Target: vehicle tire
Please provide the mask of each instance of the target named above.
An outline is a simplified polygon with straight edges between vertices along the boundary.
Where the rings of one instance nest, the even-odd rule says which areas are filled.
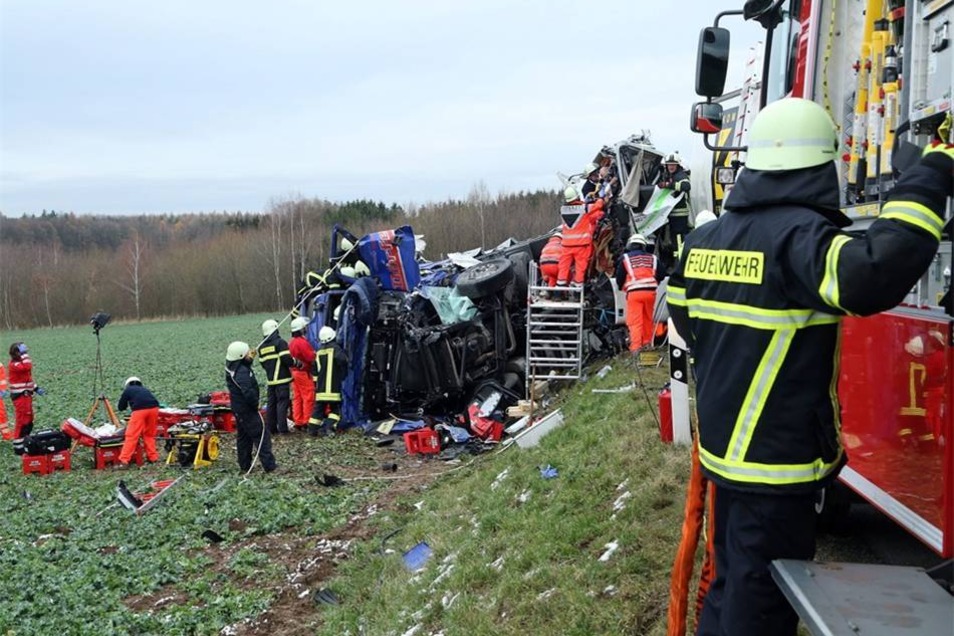
[[[492,295],[504,289],[514,278],[514,270],[513,265],[509,259],[503,258],[480,263],[465,270],[458,276],[456,285],[460,294],[473,300]]]
[[[524,252],[519,252],[509,257],[514,269],[514,291],[516,299],[523,303],[525,302],[528,294],[529,282],[529,268],[531,260],[530,255]]]

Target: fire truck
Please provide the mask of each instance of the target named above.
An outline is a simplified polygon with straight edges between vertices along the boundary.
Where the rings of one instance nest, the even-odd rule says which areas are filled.
[[[951,24],[954,19],[954,0],[748,0],[740,9],[724,11],[700,35],[695,89],[706,100],[693,105],[690,127],[714,154],[713,179],[717,203],[730,188],[745,160],[745,119],[750,121],[763,105],[788,95],[821,103],[838,126],[842,141],[840,168],[842,210],[854,221],[848,232],[863,232],[878,214],[897,177],[920,157],[922,147],[938,136],[950,136],[954,75]],[[842,483],[891,518],[945,560],[954,556],[954,316],[951,295],[951,215],[950,198],[943,238],[932,265],[899,307],[868,318],[846,317],[842,323],[841,367],[838,391],[842,408],[842,436],[850,461],[839,477]],[[918,572],[877,569],[887,567],[776,562],[772,574],[814,633],[843,633],[831,625],[866,625],[883,617],[886,600],[879,604],[871,599],[895,586],[918,583]],[[728,113],[723,107],[730,34],[732,20],[756,20],[765,30],[760,65],[749,60],[739,107]],[[919,605],[901,592],[895,598],[902,614],[909,609],[920,614],[915,631],[905,632],[900,623],[888,631],[854,629],[854,633],[951,633],[954,599],[922,573],[939,605]],[[685,353],[676,339],[671,358],[683,381]],[[942,632],[923,631],[932,615],[940,621]],[[862,601],[849,595],[868,594]]]

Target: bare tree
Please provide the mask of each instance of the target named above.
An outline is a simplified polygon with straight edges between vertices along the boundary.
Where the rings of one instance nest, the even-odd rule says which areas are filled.
[[[142,277],[144,270],[144,255],[146,251],[146,244],[138,232],[134,232],[132,237],[128,242],[124,252],[125,268],[129,277],[128,283],[117,281],[118,285],[124,290],[131,294],[134,304],[137,322],[141,320]]]
[[[468,196],[468,204],[472,206],[476,209],[480,220],[481,249],[486,248],[486,208],[493,201],[486,183],[480,179],[472,188]]]
[[[282,234],[282,220],[281,205],[273,206],[272,212],[269,215],[268,225],[270,254],[270,260],[273,269],[277,307],[280,308],[284,307],[281,279]]]

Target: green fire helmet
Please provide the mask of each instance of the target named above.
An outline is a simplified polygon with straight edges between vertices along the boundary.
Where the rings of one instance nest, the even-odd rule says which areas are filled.
[[[249,353],[250,349],[249,345],[247,343],[239,341],[235,341],[230,343],[227,349],[226,356],[226,361],[233,362],[242,359]]]
[[[747,158],[745,164],[747,169],[772,171],[781,170],[794,170],[823,165],[835,160],[838,143],[838,136],[834,123],[823,107],[809,100],[798,98],[784,98],[769,105],[757,115],[749,133]]]

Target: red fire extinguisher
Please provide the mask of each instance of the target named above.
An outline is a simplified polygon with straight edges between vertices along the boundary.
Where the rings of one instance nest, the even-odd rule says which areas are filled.
[[[673,425],[672,410],[671,391],[668,385],[659,392],[658,397],[659,423],[661,440],[665,443],[672,443],[673,439]]]

